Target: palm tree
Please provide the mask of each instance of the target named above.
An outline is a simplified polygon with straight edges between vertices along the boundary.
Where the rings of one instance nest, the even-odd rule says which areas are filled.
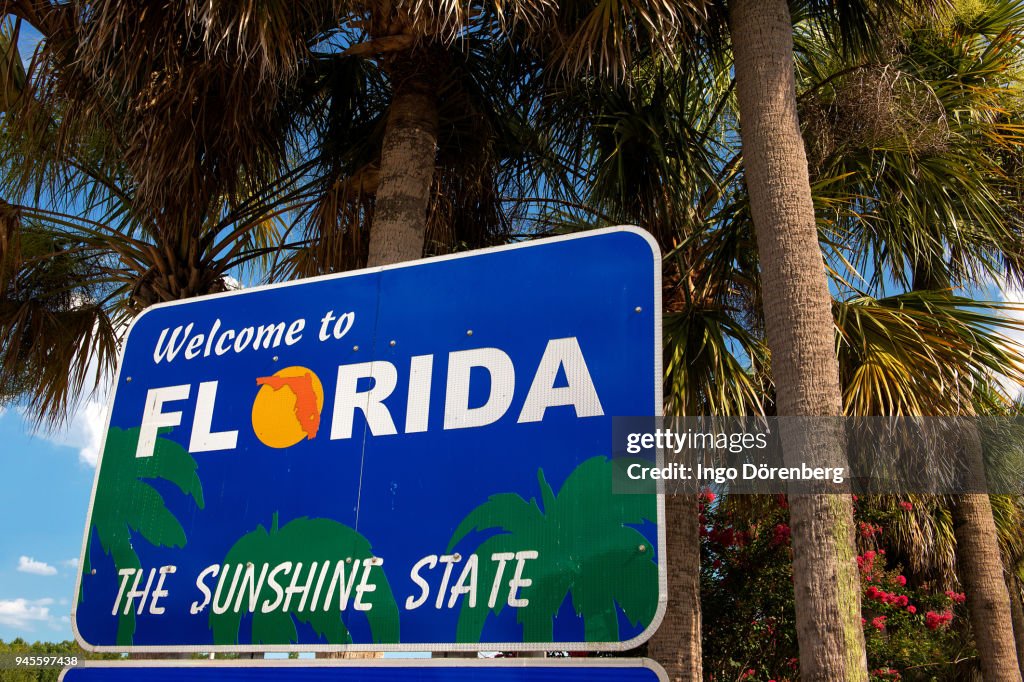
[[[360,570],[360,562],[374,557],[369,541],[353,529],[329,519],[296,518],[279,528],[276,512],[269,530],[261,525],[237,540],[227,553],[222,563],[238,572],[245,566],[278,565],[286,561],[305,566],[308,571],[314,571],[325,562],[331,562],[331,571],[338,562],[343,562],[348,570]],[[259,609],[252,613],[249,640],[254,644],[284,645],[298,642],[295,621],[310,625],[315,632],[332,644],[350,644],[352,640],[349,630],[335,606],[331,609],[277,610],[266,613]],[[399,610],[383,569],[371,567],[367,584],[373,586],[372,608],[366,611],[374,643],[394,643],[400,641]],[[228,609],[220,614],[211,608],[209,620],[216,645],[237,645],[242,637],[241,626],[244,609]],[[264,583],[256,596],[255,604],[274,601],[274,591]],[[323,549],[326,545],[332,549],[326,555]]]
[[[282,184],[293,204],[311,198],[304,188],[320,189],[314,208],[313,237],[284,262],[286,274],[330,271],[363,262],[361,240],[366,222],[375,222],[368,262],[376,264],[421,255],[424,245],[424,202],[430,198],[427,226],[445,219],[459,228],[459,206],[467,206],[504,220],[493,198],[498,177],[479,166],[438,177],[434,149],[443,120],[439,106],[446,97],[454,110],[462,103],[452,95],[451,79],[438,82],[420,64],[464,72],[496,36],[496,22],[515,34],[539,34],[553,26],[560,37],[540,40],[539,49],[568,73],[580,70],[595,49],[599,72],[613,73],[623,56],[650,42],[667,49],[682,27],[693,24],[703,3],[683,8],[659,7],[659,12],[635,14],[635,8],[622,7],[624,33],[600,24],[606,8],[581,5],[557,12],[553,4],[510,4],[478,14],[452,2],[437,6],[385,4],[368,11],[344,4],[342,19],[325,2],[262,6],[251,16],[238,16],[234,7],[187,4],[151,9],[144,15],[113,7],[90,13],[87,31],[75,31],[70,5],[10,1],[3,8],[43,31],[47,51],[42,92],[73,102],[57,120],[60,140],[83,138],[82,131],[115,129],[115,157],[123,158],[133,180],[134,215],[171,215],[156,231],[155,243],[119,260],[137,263],[145,273],[160,272],[171,284],[137,300],[142,304],[210,291],[183,283],[218,286],[226,263],[196,263],[193,222],[172,217],[212,196],[238,194],[237,179],[246,177],[255,199],[266,200],[260,189],[279,170],[283,147],[280,134],[290,106],[323,107],[325,133],[351,133],[358,128],[339,126],[349,111],[378,144],[350,145],[356,153],[340,157],[330,153],[337,140],[311,148],[303,138],[290,150],[320,152],[312,161],[283,174]],[[466,133],[454,127],[458,156],[465,157],[466,140],[489,140],[487,130],[513,108],[506,106],[498,116],[464,105],[457,113],[477,125]],[[310,46],[330,41],[330,25],[339,25],[345,47],[338,53],[317,55]],[[518,141],[497,154],[484,146],[483,160],[524,151]],[[491,68],[503,79],[482,77],[470,83],[508,80],[508,61]],[[545,80],[528,72],[531,78],[506,89],[520,93]],[[221,111],[231,130],[201,114],[208,108]],[[520,182],[522,164],[512,163],[500,171]],[[304,185],[305,172],[315,168],[332,170]],[[391,82],[391,100],[379,99],[381,80]],[[175,168],[181,138],[187,141],[185,163]],[[246,93],[227,102],[216,99],[225,91]],[[54,146],[57,158],[73,145]],[[264,204],[243,199],[239,204],[247,208]],[[514,127],[505,125],[503,141]],[[154,89],[152,74],[162,79]]]
[[[803,140],[798,119],[793,58],[793,27],[786,1],[734,0],[729,7],[729,26],[734,56],[745,177],[757,242],[763,290],[773,292],[763,299],[765,334],[771,353],[778,415],[839,416],[842,408],[838,366],[835,355],[831,301],[820,249]],[[794,495],[790,502],[794,562],[797,629],[803,680],[867,680],[867,672],[856,569],[852,504],[848,495]],[[796,461],[817,460],[841,465],[845,457],[840,433],[826,429],[813,442],[782,433],[786,457]]]
[[[190,165],[194,183],[182,180],[179,189],[203,185],[182,202],[169,198],[168,183],[145,177],[128,139],[137,134],[138,113],[114,92],[91,90],[78,80],[83,61],[69,67],[60,57],[82,38],[57,18],[68,6],[55,6],[39,15],[29,14],[50,33],[32,58],[26,78],[13,81],[20,86],[9,97],[0,134],[0,188],[8,199],[0,274],[0,327],[5,331],[0,366],[5,385],[19,386],[37,420],[60,419],[90,380],[98,381],[113,367],[120,337],[129,318],[150,304],[225,290],[228,272],[267,255],[269,246],[278,240],[279,202],[296,201],[296,191],[288,176],[262,185],[237,169],[216,181],[204,178],[214,160]],[[23,21],[4,22],[4,43],[15,46]],[[13,47],[4,53],[19,64],[21,58]],[[84,89],[72,97],[61,88]]]
[[[192,499],[198,508],[204,508],[202,485],[196,472],[197,464],[184,448],[169,439],[157,437],[154,457],[140,458],[132,456],[138,440],[139,428],[124,430],[112,427],[107,435],[98,487],[109,492],[96,498],[89,523],[88,538],[80,582],[79,600],[85,599],[92,566],[90,546],[94,535],[103,551],[113,560],[115,571],[126,568],[142,569],[141,562],[134,548],[135,534],[155,546],[182,547],[188,542],[182,525],[167,508],[162,494],[146,481],[164,480],[172,484]],[[135,608],[118,613],[117,646],[131,646],[136,626]]]
[[[538,550],[536,576],[521,596],[530,603],[517,611],[517,620],[522,624],[524,642],[553,642],[553,620],[569,594],[576,614],[583,617],[586,641],[619,642],[618,615],[620,608],[631,623],[644,629],[653,620],[658,603],[658,567],[649,539],[632,526],[656,520],[655,498],[648,494],[613,494],[613,463],[601,455],[584,461],[571,472],[556,495],[540,469],[537,474],[542,499],[527,501],[513,493],[493,495],[467,515],[453,533],[447,552],[452,553],[473,531],[502,530],[472,550],[481,557],[491,557],[494,553],[513,552],[527,546]],[[478,642],[489,613],[501,613],[510,595],[506,581],[493,605],[480,599],[474,607],[462,602],[456,638],[458,642]],[[497,570],[496,561],[481,561],[479,579],[481,585],[493,585]]]

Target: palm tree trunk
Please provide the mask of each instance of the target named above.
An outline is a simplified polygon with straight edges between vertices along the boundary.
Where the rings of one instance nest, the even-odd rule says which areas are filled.
[[[1017,653],[1018,667],[1024,676],[1024,603],[1022,603],[1020,584],[1014,572],[1008,571],[1006,575],[1007,589],[1008,589],[1013,629]]]
[[[745,173],[760,259],[764,301],[766,336],[771,353],[779,416],[839,416],[842,407],[831,300],[817,234],[805,153],[797,116],[791,18],[786,0],[735,0],[729,3]],[[790,497],[795,585],[795,604],[802,680],[868,680],[860,606],[860,587],[857,573],[851,498],[847,495],[805,494]],[[839,463],[846,459],[838,430],[825,429],[815,440],[827,450],[811,450],[812,443],[792,432],[782,434],[787,459],[827,458]]]
[[[670,682],[702,682],[700,586],[699,560],[700,554],[698,514],[696,496],[678,493],[665,495],[666,541],[666,561],[668,569],[668,602],[665,615],[657,631],[649,641],[647,655],[657,661],[665,668]]]
[[[958,572],[966,594],[971,623],[981,663],[983,678],[988,682],[1021,682],[1021,672],[1017,655],[1009,596],[1004,578],[996,528],[988,495],[973,493],[958,496],[953,500],[952,515]]]
[[[368,263],[370,267],[418,259],[423,253],[428,205],[435,167],[438,126],[438,111],[436,90],[426,71],[425,60],[406,54],[396,57],[389,70],[393,94],[381,151],[380,180],[375,201],[373,224],[370,233]]]

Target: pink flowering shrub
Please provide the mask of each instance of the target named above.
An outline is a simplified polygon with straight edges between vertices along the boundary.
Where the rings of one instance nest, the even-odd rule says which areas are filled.
[[[713,493],[705,492],[700,499],[703,646],[705,676],[707,680],[761,682],[794,682],[800,678],[794,614],[792,559],[788,504],[785,496],[776,496],[767,513],[755,513],[753,522],[739,520]],[[858,541],[861,551],[857,558],[862,604],[862,620],[872,682],[945,678],[952,670],[952,661],[971,655],[972,648],[962,592],[943,591],[904,573],[899,562],[887,555],[885,529],[894,514],[913,513],[913,503],[898,504],[884,512],[874,508],[870,500],[862,499],[855,504]]]

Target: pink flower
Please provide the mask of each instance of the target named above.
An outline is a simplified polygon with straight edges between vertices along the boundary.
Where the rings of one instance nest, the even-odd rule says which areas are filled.
[[[861,521],[859,524],[860,533],[863,538],[868,539],[881,532],[882,530],[881,526]]]
[[[878,616],[871,620],[871,623],[873,627],[880,631],[885,629],[886,616]]]
[[[909,605],[906,607],[906,611],[911,614],[916,614],[917,609],[916,608],[916,607],[912,605]]]
[[[778,545],[785,544],[789,542],[791,532],[789,526],[783,523],[775,525],[772,541],[772,545]]]
[[[903,510],[907,511],[911,511],[913,508],[913,504],[907,501],[903,501],[899,503],[899,505]]]
[[[946,611],[940,614],[931,611],[927,612],[925,617],[926,621],[926,627],[932,630],[936,630],[948,624],[952,620],[953,616],[950,611]]]

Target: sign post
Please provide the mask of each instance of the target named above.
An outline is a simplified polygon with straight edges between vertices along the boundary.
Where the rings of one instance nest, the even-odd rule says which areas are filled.
[[[73,619],[77,639],[90,651],[547,650],[624,650],[647,639],[660,621],[666,603],[662,506],[655,495],[617,495],[612,493],[612,416],[661,414],[660,255],[649,235],[635,228],[612,229],[153,306],[135,320],[126,338],[85,534]]]

